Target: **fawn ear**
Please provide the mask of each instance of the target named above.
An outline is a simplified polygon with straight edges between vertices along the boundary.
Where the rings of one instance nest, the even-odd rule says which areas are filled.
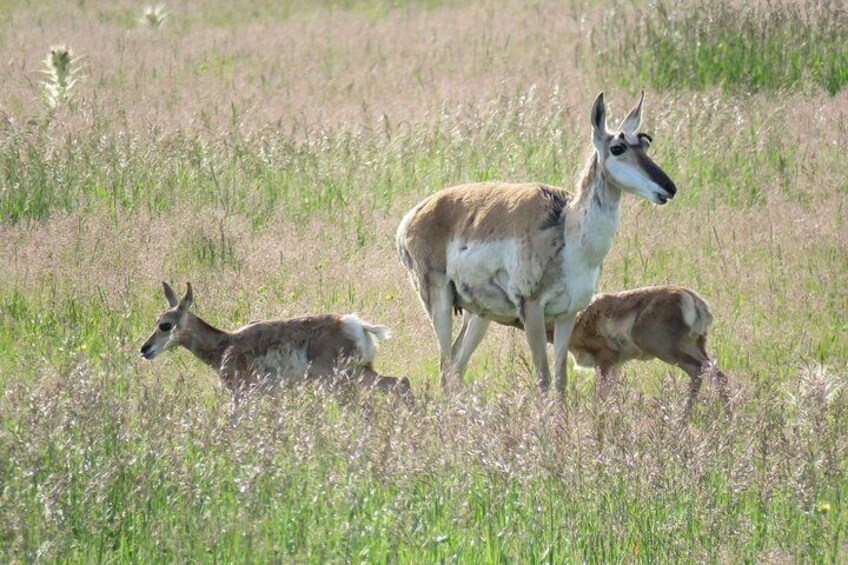
[[[187,288],[186,293],[182,299],[179,303],[178,308],[181,312],[186,312],[191,306],[193,302],[193,291],[191,283],[187,283]]]
[[[171,308],[178,306],[179,301],[176,294],[173,290],[168,283],[163,281],[162,283],[165,296],[168,303]]]

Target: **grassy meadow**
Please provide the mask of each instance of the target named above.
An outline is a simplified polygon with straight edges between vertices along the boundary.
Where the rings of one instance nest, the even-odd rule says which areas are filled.
[[[654,2],[441,0],[322,0],[166,2],[164,20],[143,25],[144,4],[90,0],[71,3],[0,0],[0,547],[0,562],[514,563],[845,562],[848,558],[848,17],[843,1],[763,2],[660,0]],[[401,215],[424,196],[451,184],[481,180],[530,180],[571,187],[590,149],[589,111],[597,91],[604,90],[613,127],[645,88],[645,131],[653,135],[652,155],[680,188],[676,199],[661,208],[624,195],[622,221],[599,286],[605,292],[668,282],[689,286],[708,299],[715,319],[708,347],[732,381],[733,417],[728,419],[708,382],[688,426],[680,420],[689,384],[686,374],[657,361],[627,365],[615,399],[596,401],[592,372],[572,368],[565,404],[538,398],[523,334],[494,326],[469,364],[468,389],[448,399],[440,392],[436,340],[394,250],[394,234]],[[350,311],[394,330],[376,358],[378,371],[409,378],[420,401],[413,412],[377,394],[345,402],[312,388],[247,403],[236,426],[230,424],[227,396],[213,373],[183,350],[146,362],[137,353],[165,305],[160,281],[194,284],[196,313],[230,330],[252,319]],[[57,44],[71,48],[69,75],[60,77],[43,62]]]

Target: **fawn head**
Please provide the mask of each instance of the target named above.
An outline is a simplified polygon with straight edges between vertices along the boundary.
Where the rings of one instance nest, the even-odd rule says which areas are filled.
[[[193,293],[191,284],[187,282],[187,291],[182,299],[178,299],[176,293],[167,283],[163,282],[164,293],[170,307],[158,317],[156,328],[142,346],[140,352],[145,359],[152,360],[162,352],[174,345],[174,337],[185,327],[188,312],[193,300]]]

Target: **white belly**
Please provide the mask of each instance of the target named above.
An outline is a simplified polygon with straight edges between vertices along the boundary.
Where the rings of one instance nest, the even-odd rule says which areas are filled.
[[[517,320],[521,302],[540,293],[546,319],[550,320],[566,314],[574,313],[588,305],[595,290],[600,273],[600,267],[581,264],[580,260],[570,256],[566,250],[557,264],[535,261],[526,252],[518,240],[503,240],[491,242],[452,242],[448,247],[446,276],[454,283],[461,307],[484,317],[499,320]]]
[[[517,265],[517,242],[510,240],[490,242],[451,243],[448,248],[446,274],[449,280],[453,281],[462,307],[479,315],[514,319],[517,315],[520,296],[515,291],[515,273]]]
[[[308,363],[305,351],[295,348],[283,348],[269,351],[264,355],[256,357],[253,362],[253,368],[262,381],[271,386],[279,382],[292,383],[302,381],[307,377]]]

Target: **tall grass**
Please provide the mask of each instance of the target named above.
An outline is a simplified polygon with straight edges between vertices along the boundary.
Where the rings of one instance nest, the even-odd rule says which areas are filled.
[[[214,138],[202,128],[166,134],[153,130],[122,134],[100,128],[66,131],[59,123],[8,128],[0,138],[0,219],[9,222],[47,218],[53,213],[87,208],[162,214],[180,206],[211,207],[229,213],[249,214],[257,228],[278,216],[300,220],[318,214],[333,214],[361,203],[385,211],[408,194],[426,192],[467,180],[524,179],[570,186],[589,148],[580,136],[565,136],[565,131],[585,131],[581,111],[564,112],[563,92],[557,87],[541,96],[534,87],[509,99],[495,99],[476,111],[445,111],[430,122],[412,129],[387,123],[366,131],[333,130],[318,126],[305,128],[294,135],[277,131],[245,133],[236,128]],[[725,101],[686,97],[678,104],[653,108],[652,133],[657,139],[654,152],[673,174],[686,180],[684,198],[696,200],[706,191],[710,201],[739,206],[764,204],[772,191],[804,201],[810,199],[792,178],[809,178],[803,170],[799,148],[782,127],[780,109],[760,104],[740,109],[738,98]],[[830,163],[829,176],[846,178],[848,169],[838,145],[822,145],[811,160]],[[832,126],[840,136],[846,125],[837,123]]]
[[[130,373],[93,371],[81,363],[65,374],[47,374],[37,383],[11,383],[0,404],[6,420],[2,437],[2,551],[6,559],[133,562],[160,559],[214,561],[256,560],[550,562],[783,560],[836,561],[843,555],[848,518],[843,508],[848,399],[842,376],[812,367],[800,369],[799,378],[779,386],[757,385],[757,408],[727,422],[716,402],[696,429],[679,425],[677,407],[627,388],[614,404],[595,405],[587,398],[564,409],[516,392],[494,394],[473,390],[450,401],[426,399],[415,414],[391,408],[385,397],[364,398],[362,404],[340,405],[331,397],[306,389],[273,402],[251,403],[238,426],[232,428],[218,398],[204,398],[188,391],[187,382],[162,383]]]
[[[629,17],[621,18],[620,12],[609,15],[609,23],[616,31],[608,49],[602,52],[601,69],[625,69],[629,84],[636,86],[648,84],[657,89],[720,87],[730,91],[756,92],[762,90],[803,90],[808,85],[814,85],[834,95],[848,83],[848,15],[842,2],[802,3],[788,2],[742,3],[725,0],[716,1],[660,0],[647,9],[639,10]]]
[[[0,562],[38,561],[365,562],[842,562],[848,555],[848,344],[845,340],[848,278],[845,92],[829,88],[823,63],[797,71],[798,57],[834,62],[845,47],[840,14],[818,21],[833,5],[738,7],[734,4],[662,3],[667,20],[645,7],[552,2],[394,2],[256,3],[247,10],[210,0],[173,7],[167,23],[154,33],[138,29],[137,11],[107,3],[17,9],[0,18],[0,37],[16,64],[0,67],[7,90],[0,133]],[[666,282],[690,285],[709,300],[715,319],[708,347],[732,382],[734,416],[728,420],[708,384],[688,426],[680,421],[687,382],[681,372],[657,362],[629,364],[613,401],[596,403],[591,373],[570,370],[569,401],[562,405],[536,397],[524,337],[506,328],[493,328],[470,363],[470,389],[447,399],[439,392],[437,350],[431,329],[396,257],[392,235],[402,214],[427,194],[450,184],[476,180],[535,181],[570,186],[590,147],[587,110],[598,88],[607,91],[612,126],[647,82],[646,130],[655,137],[651,153],[681,189],[670,204],[657,208],[625,195],[621,226],[600,281],[604,292]],[[211,371],[178,351],[146,364],[137,351],[163,306],[161,279],[198,288],[197,312],[219,327],[234,328],[253,319],[332,311],[353,312],[393,328],[375,363],[382,373],[410,377],[421,402],[412,413],[379,395],[346,402],[311,388],[247,403],[236,426]],[[20,68],[37,68],[46,37],[54,33],[86,53],[86,80],[75,86],[74,103],[43,113],[37,86]],[[670,32],[701,38],[701,51],[674,37]],[[622,44],[591,44],[603,34]],[[601,49],[601,59],[579,56]]]

